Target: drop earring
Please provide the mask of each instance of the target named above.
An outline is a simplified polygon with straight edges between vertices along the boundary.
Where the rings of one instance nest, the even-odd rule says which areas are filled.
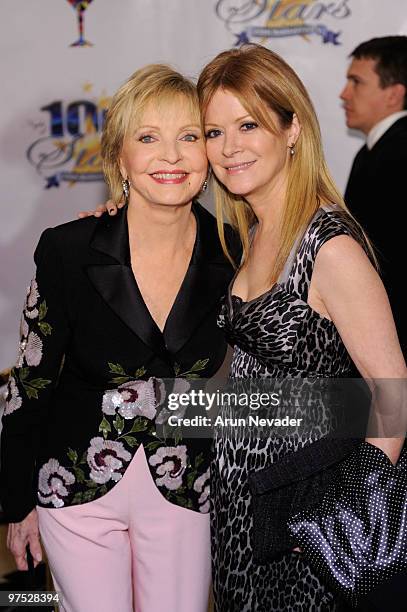
[[[290,155],[293,156],[294,156],[295,152],[295,143],[294,143],[290,145],[288,145],[288,147],[290,150]]]
[[[130,192],[130,184],[128,180],[129,179],[123,179],[122,182],[122,188],[125,199],[128,200]]]

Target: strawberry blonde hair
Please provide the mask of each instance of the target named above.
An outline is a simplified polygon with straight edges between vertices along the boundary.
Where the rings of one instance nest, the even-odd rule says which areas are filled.
[[[221,53],[202,69],[197,86],[203,120],[209,104],[216,91],[220,88],[232,93],[263,128],[275,134],[290,127],[295,113],[302,129],[295,145],[295,153],[289,161],[288,182],[279,250],[272,271],[273,282],[277,279],[297,238],[306,227],[321,204],[334,203],[350,216],[343,199],[330,174],[325,161],[322,147],[320,128],[312,102],[302,82],[294,71],[280,56],[268,49],[256,44],[247,44],[238,49],[233,49]],[[225,239],[223,222],[227,220],[239,233],[243,246],[243,258],[247,257],[249,249],[249,230],[256,220],[255,214],[244,197],[232,194],[215,177],[214,190],[219,235],[226,256],[232,261]],[[270,110],[277,114],[277,121],[273,120]]]

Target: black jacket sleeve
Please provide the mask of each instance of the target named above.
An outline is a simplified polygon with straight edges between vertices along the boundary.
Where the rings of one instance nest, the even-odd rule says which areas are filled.
[[[21,320],[19,353],[16,365],[12,370],[8,384],[1,440],[0,499],[8,522],[20,522],[36,506],[36,500],[34,485],[35,461],[41,450],[41,437],[46,426],[49,412],[52,408],[52,398],[71,332],[66,309],[66,288],[64,284],[64,270],[56,245],[54,230],[49,229],[44,231],[35,252],[36,274],[27,292],[27,296]]]

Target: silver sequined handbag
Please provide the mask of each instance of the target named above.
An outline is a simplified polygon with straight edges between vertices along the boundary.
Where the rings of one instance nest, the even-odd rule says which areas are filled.
[[[355,608],[368,593],[400,572],[407,570],[407,451],[403,452],[395,467],[385,453],[375,446],[364,442],[341,463],[335,481],[331,483],[320,504],[304,510],[289,519],[288,528],[310,563],[334,590],[348,601]]]

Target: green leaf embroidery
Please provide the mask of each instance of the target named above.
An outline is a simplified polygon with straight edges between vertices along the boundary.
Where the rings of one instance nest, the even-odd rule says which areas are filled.
[[[21,381],[25,380],[29,374],[29,368],[25,367],[26,368],[21,368],[18,370],[18,374]],[[12,373],[15,373],[15,370],[13,369]]]
[[[181,376],[187,378],[196,379],[200,377],[197,373],[203,370],[209,362],[209,358],[196,361],[189,370],[180,373],[180,366],[177,364],[174,365],[174,369],[176,376],[181,377]]]
[[[126,375],[126,373],[122,366],[119,364],[115,364],[111,362],[108,362],[108,364],[110,372],[118,374]]]
[[[87,451],[85,451],[82,456],[78,464],[79,465],[88,463],[87,462]]]
[[[20,381],[26,394],[29,399],[38,399],[38,391],[44,388],[53,381],[45,379],[40,378],[29,380],[27,380],[27,376],[29,372],[29,368],[22,368],[20,371]]]
[[[129,433],[144,431],[147,429],[147,422],[143,419],[137,419],[133,424],[133,425]]]
[[[149,450],[152,451],[156,450],[157,448],[161,446],[162,443],[158,441],[153,441],[155,442],[149,442],[148,444],[144,445],[144,448]]]
[[[205,358],[207,359],[199,360],[191,367],[190,372],[194,372],[203,370],[209,361],[209,358]]]
[[[78,457],[78,455],[76,451],[70,448],[69,449],[67,453],[68,458],[72,461],[73,464],[76,464]]]
[[[82,492],[77,492],[79,493],[76,493],[72,500],[72,505],[77,504],[78,504],[82,503],[82,499],[83,495]]]
[[[93,500],[96,494],[96,489],[89,489],[83,493],[83,500],[84,502],[88,502]]]
[[[124,419],[118,414],[117,414],[113,422],[113,425],[116,430],[120,435],[124,428]]]
[[[40,305],[39,308],[39,321],[42,321],[45,317],[47,313],[48,310],[45,299]]]
[[[134,374],[135,378],[139,378],[145,375],[146,374],[146,370],[143,365],[143,367],[139,368]]]
[[[38,399],[38,393],[36,389],[31,387],[27,385],[24,385],[24,388],[26,392],[29,399]]]
[[[127,435],[125,436],[123,436],[122,439],[125,440],[128,445],[132,448],[138,446],[139,444],[138,440],[134,437]]]
[[[99,490],[99,495],[104,495],[107,491],[107,487],[104,483],[104,486],[103,484]]]
[[[110,433],[111,431],[111,426],[110,424],[104,416],[99,426],[99,431],[101,431],[102,432],[104,437],[106,438],[109,431]]]
[[[90,489],[97,489],[99,485],[95,482],[93,480],[87,479],[89,480],[85,480],[85,482],[86,486]]]
[[[179,495],[174,495],[174,498],[177,503],[177,505],[184,507],[188,506],[187,505],[187,500]]]
[[[194,466],[195,464],[195,469],[196,469],[202,464],[204,460],[203,453],[200,453],[195,459]]]
[[[75,466],[72,468],[75,474],[76,479],[78,483],[82,483],[86,482],[85,474],[84,474],[83,470]]]
[[[196,471],[192,471],[194,472],[190,472],[187,477],[187,486],[190,490],[192,488],[197,475]]]
[[[36,378],[38,379],[33,379],[29,380],[26,384],[37,389],[42,389],[46,387],[47,385],[51,383],[51,380],[44,379],[40,378]]]
[[[132,379],[128,376],[121,376],[119,377],[113,377],[115,378],[111,379],[111,383],[118,385],[120,385],[125,383],[131,380]]]
[[[52,332],[52,326],[49,324],[45,322],[39,322],[38,325],[39,328],[43,334],[44,335],[46,336],[51,334]]]
[[[177,446],[182,439],[182,431],[181,427],[177,427],[174,432],[174,445]]]

